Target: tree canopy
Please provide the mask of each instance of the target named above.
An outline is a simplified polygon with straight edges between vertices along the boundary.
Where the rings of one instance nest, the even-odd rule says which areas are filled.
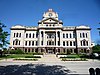
[[[0,49],[2,49],[6,48],[7,44],[9,44],[8,40],[7,39],[8,34],[9,35],[7,31],[4,31],[4,29],[6,26],[2,23],[0,21]]]
[[[100,53],[100,45],[99,44],[95,46],[91,49],[93,49],[93,53]]]

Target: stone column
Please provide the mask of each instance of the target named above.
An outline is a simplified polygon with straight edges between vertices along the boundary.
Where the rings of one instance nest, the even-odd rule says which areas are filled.
[[[60,31],[60,45],[61,47],[63,43],[62,42],[62,31]]]
[[[58,46],[58,42],[57,35],[57,30],[56,32],[56,46]]]
[[[38,43],[40,47],[41,45],[41,31],[39,31],[39,42]]]
[[[67,53],[67,47],[65,50],[65,53]]]
[[[45,46],[45,41],[46,43],[45,39],[46,41],[45,35],[45,31],[43,31],[43,46]]]
[[[74,49],[72,49],[72,53],[74,54]]]
[[[34,49],[34,54],[35,52],[35,47]]]
[[[41,48],[38,48],[38,53],[41,53]]]
[[[60,49],[60,53],[61,53],[65,52],[63,50],[65,49],[61,48]]]

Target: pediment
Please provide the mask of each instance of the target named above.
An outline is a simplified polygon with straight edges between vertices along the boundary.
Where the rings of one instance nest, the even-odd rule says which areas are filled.
[[[51,23],[59,22],[60,22],[60,21],[54,18],[46,18],[38,22],[40,23],[44,22],[42,23],[49,22],[53,22]]]

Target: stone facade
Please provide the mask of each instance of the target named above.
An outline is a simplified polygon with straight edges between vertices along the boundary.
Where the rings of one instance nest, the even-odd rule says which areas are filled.
[[[91,37],[90,32],[91,28],[87,26],[83,25],[77,26],[69,26],[63,27],[63,23],[62,21],[58,19],[58,14],[51,9],[48,10],[48,11],[43,14],[43,16],[42,20],[39,20],[38,25],[38,27],[29,27],[20,25],[16,25],[11,27],[10,46],[11,49],[15,49],[20,48],[25,52],[37,52],[42,53],[40,52],[51,53],[74,53],[72,54],[79,53],[90,53],[92,52],[91,47]]]

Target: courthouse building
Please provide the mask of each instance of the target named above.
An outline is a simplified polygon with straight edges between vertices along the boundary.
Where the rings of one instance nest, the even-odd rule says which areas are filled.
[[[11,27],[10,45],[11,50],[12,49],[16,49],[15,50],[18,48],[19,48],[25,52],[35,52],[42,53],[40,52],[50,53],[54,53],[55,55],[56,51],[58,53],[68,53],[70,52],[75,54],[76,53],[90,53],[92,52],[91,43],[91,37],[90,32],[91,28],[88,26],[83,25],[77,26],[66,26],[68,25],[63,26],[63,22],[62,21],[58,19],[58,14],[51,9],[48,10],[48,11],[43,14],[42,20],[39,20],[38,22],[38,26],[36,27],[33,26],[29,27],[30,26],[16,25]]]

